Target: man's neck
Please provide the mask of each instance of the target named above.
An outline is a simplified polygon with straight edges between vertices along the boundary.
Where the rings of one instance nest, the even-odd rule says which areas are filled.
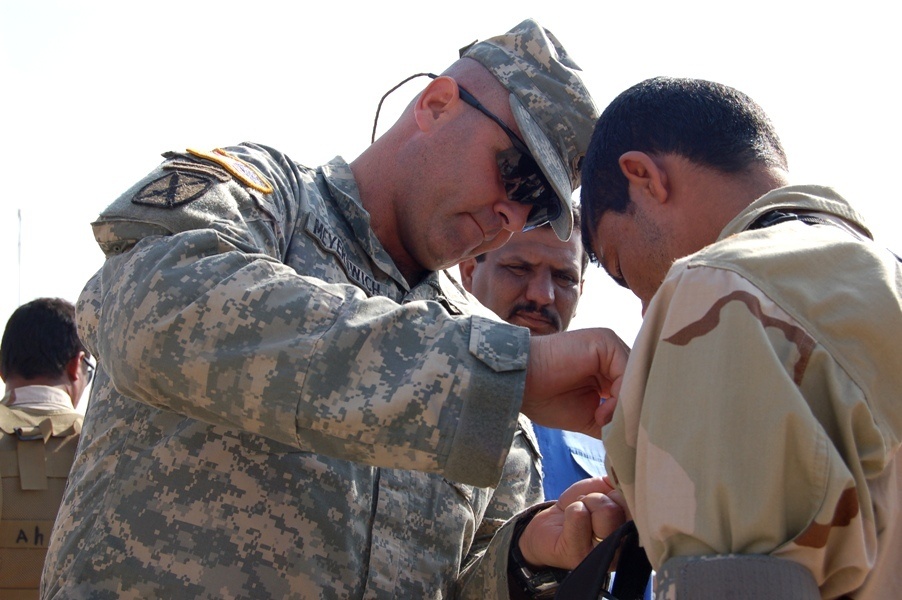
[[[712,169],[702,168],[689,172],[689,178],[695,178],[687,188],[704,191],[692,197],[692,202],[685,206],[689,209],[683,216],[693,225],[682,228],[687,232],[685,241],[689,241],[689,248],[683,248],[694,251],[710,243],[717,238],[729,222],[756,200],[771,191],[789,184],[788,173],[778,168],[759,166],[738,174],[724,174]]]
[[[358,187],[361,204],[370,216],[370,225],[377,238],[407,282],[412,287],[424,279],[430,273],[415,261],[404,245],[398,229],[395,211],[397,195],[395,182],[390,175],[397,166],[386,165],[382,157],[393,155],[379,146],[385,143],[381,138],[368,148],[349,164]]]

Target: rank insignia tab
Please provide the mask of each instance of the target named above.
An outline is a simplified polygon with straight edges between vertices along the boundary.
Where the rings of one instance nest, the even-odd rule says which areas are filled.
[[[263,174],[253,165],[223,150],[218,148],[211,152],[188,148],[187,152],[193,155],[219,164],[240,181],[249,187],[265,194],[273,193],[273,188]]]
[[[130,201],[135,204],[164,208],[174,208],[189,203],[204,194],[212,185],[210,179],[195,174],[175,171],[165,174],[142,188]]]

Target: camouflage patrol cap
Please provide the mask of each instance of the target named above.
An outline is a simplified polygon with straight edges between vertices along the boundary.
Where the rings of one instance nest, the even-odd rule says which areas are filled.
[[[532,19],[527,19],[505,34],[471,44],[460,51],[460,57],[474,59],[487,68],[510,93],[511,108],[524,139],[554,190],[562,207],[561,216],[551,223],[555,233],[562,240],[568,239],[573,228],[571,201],[572,192],[579,185],[580,169],[596,121],[599,115],[593,100],[577,72],[582,70],[572,61],[556,38]]]

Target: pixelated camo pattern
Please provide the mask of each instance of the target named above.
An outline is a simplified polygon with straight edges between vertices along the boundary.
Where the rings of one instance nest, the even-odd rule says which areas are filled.
[[[94,225],[95,236],[108,257],[100,272],[88,283],[78,303],[79,330],[100,363],[82,438],[45,571],[43,598],[443,598],[470,594],[455,583],[466,564],[474,585],[505,579],[504,571],[486,571],[479,559],[496,527],[542,497],[538,456],[530,428],[516,427],[528,346],[528,332],[483,316],[471,316],[467,298],[441,273],[410,289],[372,232],[348,166],[339,158],[315,172],[270,149],[249,144],[226,149],[230,155],[253,165],[273,187],[272,194],[251,189],[201,157],[172,152],[161,166],[111,205]],[[187,173],[188,190],[179,190],[173,174]]]
[[[899,594],[902,558],[902,465],[897,455],[902,435],[902,355],[897,344],[902,337],[902,274],[895,258],[881,246],[836,226],[811,226],[798,222],[747,232],[743,230],[764,212],[778,207],[817,212],[845,226],[860,224],[862,219],[832,190],[811,186],[780,189],[758,200],[727,227],[719,242],[675,264],[648,308],[630,360],[614,420],[603,432],[611,467],[627,499],[652,565],[658,570],[672,557],[730,554],[764,554],[795,561],[811,571],[824,597],[886,598]],[[663,576],[656,584],[658,597],[677,598],[674,582]]]
[[[558,153],[558,158],[567,169],[572,189],[579,187],[580,167],[599,113],[589,92],[580,78],[580,69],[554,35],[529,18],[504,35],[481,41],[462,50],[461,56],[476,60],[486,67],[520,102],[539,125]]]

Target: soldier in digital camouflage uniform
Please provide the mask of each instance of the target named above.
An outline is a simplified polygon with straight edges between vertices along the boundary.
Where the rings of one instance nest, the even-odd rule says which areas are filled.
[[[556,40],[531,20],[504,35],[469,46],[443,76],[434,78],[394,126],[350,165],[340,158],[313,170],[258,144],[168,153],[161,165],[112,204],[92,226],[107,261],[79,298],[79,329],[101,364],[79,452],[43,574],[43,598],[382,598],[507,597],[552,567],[573,567],[623,514],[596,481],[552,506],[527,507],[541,499],[534,441],[517,427],[519,410],[539,422],[597,434],[613,403],[597,400],[616,391],[628,351],[608,330],[580,331],[530,340],[529,332],[482,313],[441,269],[504,243],[513,232],[549,221],[563,239],[572,230],[569,200],[597,111],[573,64]],[[536,572],[518,569],[516,582],[506,575],[511,552]]]
[[[902,591],[902,464],[898,455],[902,430],[902,351],[902,273],[898,259],[872,239],[863,219],[836,191],[820,186],[790,186],[785,154],[769,120],[754,102],[732,88],[704,81],[659,78],[642,82],[620,95],[602,114],[587,153],[581,200],[584,237],[607,272],[641,298],[645,318],[631,354],[617,410],[603,435],[609,459],[657,576],[657,597],[805,598],[819,597],[890,598]]]

